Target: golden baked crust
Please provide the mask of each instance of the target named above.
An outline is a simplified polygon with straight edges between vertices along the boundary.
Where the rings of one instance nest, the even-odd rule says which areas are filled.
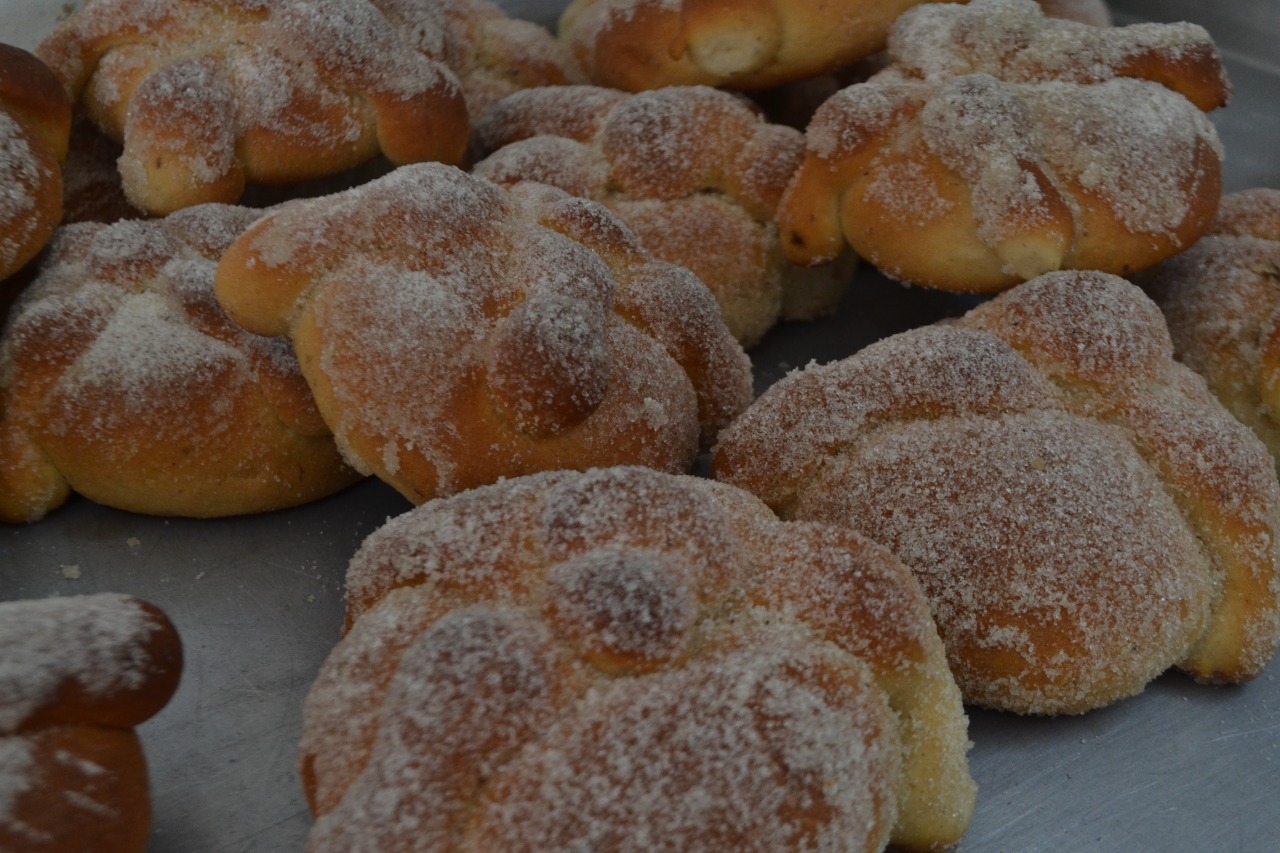
[[[782,523],[750,495],[710,481],[632,467],[579,472],[547,472],[472,490],[407,512],[370,536],[349,566],[347,631],[321,671],[305,703],[301,776],[317,818],[309,850],[394,849],[411,832],[418,849],[515,851],[536,849],[784,851],[794,849],[882,849],[886,841],[918,850],[954,843],[967,828],[973,805],[965,716],[919,585],[886,550],[837,527]]]
[[[844,89],[821,106],[806,133],[808,152],[783,201],[778,218],[789,258],[803,264],[831,258],[847,244],[892,278],[947,290],[990,293],[1055,269],[1092,269],[1128,275],[1192,245],[1213,219],[1221,191],[1221,146],[1204,112],[1225,104],[1230,90],[1215,46],[1204,28],[1189,24],[1146,24],[1105,29],[1046,17],[1032,0],[976,0],[968,5],[935,4],[911,10],[895,23],[889,42],[890,66],[867,82]]]
[[[783,256],[774,219],[784,188],[803,157],[803,136],[796,130],[768,123],[742,98],[704,86],[674,87],[631,95],[597,86],[529,88],[505,99],[476,120],[473,147],[480,158],[472,172],[504,185],[528,179],[554,185],[572,194],[599,201],[636,233],[643,245],[660,259],[692,270],[712,291],[731,333],[745,348],[753,345],[780,319],[810,319],[834,309],[852,272],[852,260],[815,272],[788,263]]]
[[[462,162],[469,124],[460,83],[444,62],[443,15],[431,4],[417,4],[424,14],[406,19],[386,14],[374,0],[332,0],[321,7],[303,0],[176,0],[165,4],[144,0],[91,0],[40,44],[38,52],[58,74],[73,100],[88,112],[102,130],[125,146],[120,166],[126,192],[135,206],[158,215],[197,203],[238,201],[246,182],[291,183],[336,173],[382,154],[395,163],[435,160]],[[406,4],[387,4],[402,13]]]
[[[293,356],[283,342],[248,334],[231,322],[212,297],[213,274],[219,255],[261,212],[207,204],[162,219],[68,225],[58,231],[36,278],[14,305],[0,345],[0,519],[11,522],[34,521],[63,502],[71,489],[108,506],[148,514],[206,517],[265,511],[313,500],[350,484],[359,476],[344,465],[319,416]]]
[[[1273,656],[1280,633],[1276,538],[1280,515],[1280,486],[1263,446],[1219,405],[1198,377],[1172,359],[1172,346],[1157,307],[1131,284],[1105,273],[1049,273],[975,309],[958,321],[892,336],[840,362],[808,368],[775,384],[723,435],[713,462],[714,477],[753,491],[786,517],[843,523],[885,544],[915,570],[929,596],[958,682],[969,703],[1027,713],[1072,713],[1088,710],[1141,691],[1149,680],[1174,664],[1203,682],[1237,682],[1257,676]]]
[[[0,43],[0,181],[4,185],[0,195],[0,280],[7,278],[33,258],[46,243],[61,219],[62,211],[61,163],[66,157],[71,121],[71,106],[55,75],[37,57],[17,47]]]
[[[163,708],[177,688],[182,669],[182,648],[177,632],[163,612],[151,604],[122,595],[100,594],[0,603],[0,662],[6,675],[0,685],[0,777],[6,797],[0,804],[0,848],[9,853],[143,853],[147,847],[152,822],[147,773],[142,747],[133,729]]]
[[[709,291],[688,271],[654,260],[603,207],[542,184],[524,183],[507,190],[442,164],[417,164],[342,194],[284,205],[249,229],[226,253],[217,271],[217,297],[235,319],[253,332],[290,338],[322,414],[351,463],[389,482],[415,503],[507,477],[543,470],[633,463],[674,471],[689,470],[698,451],[751,400],[750,362],[725,327]]]
[[[813,0],[752,0],[730,3],[702,0],[572,0],[559,18],[559,34],[571,47],[591,83],[631,92],[673,85],[705,85],[747,90],[771,87],[835,70],[881,50],[892,21],[922,0],[842,0],[836,3]]]
[[[1150,269],[1139,282],[1163,309],[1178,358],[1205,378],[1211,390],[1236,417],[1251,428],[1268,447],[1274,457],[1280,460],[1280,189],[1258,188],[1225,195],[1209,233],[1190,249]]]

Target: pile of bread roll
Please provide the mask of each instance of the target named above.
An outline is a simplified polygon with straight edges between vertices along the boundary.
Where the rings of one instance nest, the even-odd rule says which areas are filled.
[[[965,705],[1026,714],[1079,714],[1128,698],[1172,666],[1207,684],[1242,683],[1261,675],[1280,644],[1280,340],[1274,284],[1280,276],[1280,199],[1262,188],[1222,200],[1222,145],[1206,114],[1227,104],[1231,88],[1210,34],[1191,23],[1114,27],[1100,2],[573,0],[553,34],[482,0],[87,0],[31,53],[0,45],[0,283],[8,310],[0,340],[0,521],[34,524],[72,495],[148,515],[238,516],[316,501],[373,475],[417,506],[373,534],[349,564],[347,624],[307,699],[299,776],[316,819],[309,850],[935,850],[958,842],[982,801],[968,772]],[[175,629],[154,606],[112,598],[16,603],[0,644],[0,845],[9,850],[143,851],[149,826],[145,766],[131,729],[166,703],[182,666]],[[899,334],[756,390],[748,352],[776,323],[815,319],[862,295],[849,286],[858,261],[910,286],[993,296],[959,318]],[[55,661],[47,638],[61,631],[85,638]],[[103,824],[77,824],[67,810],[89,798]],[[87,772],[108,752],[127,769]]]

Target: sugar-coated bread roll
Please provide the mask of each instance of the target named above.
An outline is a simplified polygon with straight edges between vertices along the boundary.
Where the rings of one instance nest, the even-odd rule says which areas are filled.
[[[968,5],[931,4],[908,11],[894,25],[889,44],[889,66],[867,82],[848,87],[824,102],[806,131],[807,154],[782,203],[778,217],[787,254],[796,263],[819,263],[849,245],[891,278],[947,290],[990,293],[1057,269],[1094,269],[1121,275],[1140,270],[1192,245],[1212,221],[1221,193],[1221,144],[1205,112],[1224,105],[1231,91],[1216,47],[1204,29],[1192,24],[1147,24],[1106,28],[1046,17],[1034,0],[976,0]]]
[[[931,601],[956,679],[968,702],[997,709],[1044,714],[1084,712],[1139,692],[1153,678],[1174,664],[1203,682],[1242,682],[1257,676],[1273,656],[1280,636],[1276,546],[1280,512],[1280,486],[1265,447],[1215,400],[1199,377],[1172,359],[1172,344],[1158,309],[1137,287],[1109,274],[1059,271],[1015,288],[955,321],[891,336],[842,361],[806,368],[773,385],[722,437],[712,464],[715,478],[752,490],[785,517],[840,523],[882,542],[915,571]]]
[[[447,24],[446,56],[448,64],[458,76],[463,87],[470,116],[478,116],[500,99],[525,88],[586,83],[586,79],[570,50],[549,31],[533,22],[508,16],[501,7],[489,0],[439,0]]]
[[[246,333],[228,318],[213,297],[213,279],[219,255],[262,212],[222,205],[202,205],[160,219],[66,225],[57,231],[36,278],[15,303],[0,341],[0,521],[35,521],[64,501],[71,489],[103,504],[139,513],[204,517],[266,511],[313,500],[351,484],[359,476],[342,462],[286,342]]]
[[[1250,427],[1280,461],[1280,189],[1258,188],[1225,195],[1209,234],[1188,250],[1152,268],[1139,280],[1160,306],[1166,317],[1177,357],[1205,378],[1210,388],[1237,418]]]
[[[911,850],[941,848],[962,836],[973,812],[975,787],[967,769],[967,720],[919,584],[885,549],[838,527],[780,521],[750,494],[707,480],[634,467],[544,472],[430,502],[389,522],[368,538],[349,566],[347,631],[320,671],[305,704],[301,756],[304,787],[317,818],[308,851],[394,850],[471,851],[700,851],[881,850],[888,841]]]
[[[417,164],[341,194],[284,204],[241,236],[220,261],[215,292],[232,317],[256,333],[290,338],[324,419],[352,464],[385,480],[415,503],[508,477],[550,469],[639,463],[671,472],[689,470],[699,450],[751,401],[750,363],[725,326],[711,293],[689,271],[654,260],[604,207],[543,184],[520,183],[509,190],[442,164]]]
[[[259,0],[91,0],[59,25],[38,47],[38,53],[56,71],[70,95],[108,135],[124,144],[120,168],[130,202],[149,213],[163,214],[201,202],[237,202],[247,183],[292,183],[339,172],[382,154],[395,163],[435,160],[462,162],[470,126],[458,76],[445,64],[445,20],[435,2],[409,4],[387,0],[328,0],[324,4],[295,0],[264,3]]]
[[[71,104],[54,73],[30,52],[0,42],[0,213],[0,280],[7,278],[34,257],[49,239],[62,217],[62,187],[61,164],[66,156],[71,123]]]
[[[892,21],[922,0],[746,0],[730,3],[713,0],[571,0],[559,19],[559,35],[569,44],[591,83],[633,92],[673,85],[705,85],[747,90],[766,88],[829,72],[882,50]]]
[[[810,319],[834,309],[852,271],[853,261],[812,269],[789,264],[783,256],[774,219],[783,190],[803,158],[804,142],[799,131],[769,123],[741,97],[703,86],[671,87],[632,95],[600,87],[560,86],[524,90],[505,99],[476,119],[473,145],[481,159],[472,172],[504,185],[527,179],[552,184],[572,194],[599,201],[633,231],[648,250],[662,260],[688,268],[711,289],[733,336],[744,346],[754,345],[779,319]]]
[[[182,668],[182,645],[173,624],[158,607],[127,596],[108,594],[0,602],[0,848],[8,853],[143,853],[147,848],[152,821],[145,755],[133,728],[163,709],[178,686]]]

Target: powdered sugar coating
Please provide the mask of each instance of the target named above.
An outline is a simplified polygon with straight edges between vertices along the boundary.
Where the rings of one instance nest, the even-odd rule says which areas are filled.
[[[845,524],[889,545],[917,574],[927,590],[965,699],[987,706],[1034,713],[1080,712],[1132,694],[1172,664],[1203,680],[1248,680],[1264,668],[1280,639],[1275,534],[1280,514],[1280,490],[1253,437],[1212,401],[1196,377],[1174,362],[1167,331],[1155,306],[1123,280],[1097,273],[1057,273],[1035,279],[945,325],[892,336],[843,361],[808,368],[775,385],[722,437],[713,465],[716,477],[750,488],[788,516]]]
[[[539,184],[520,184],[508,191],[447,166],[408,167],[342,195],[284,206],[246,234],[219,268],[218,296],[240,322],[262,332],[291,336],[326,421],[352,463],[389,481],[415,502],[530,471],[628,462],[679,471],[690,466],[699,446],[744,407],[750,394],[749,364],[723,325],[710,294],[689,272],[652,260],[626,229],[602,207]],[[418,375],[437,376],[429,388],[420,387]]]
[[[94,0],[57,27],[38,49],[106,134],[124,143],[121,172],[131,202],[153,213],[166,213],[189,204],[208,201],[235,202],[245,182],[295,182],[338,172],[383,153],[396,162],[462,158],[468,126],[459,80],[444,62],[444,33],[426,33],[445,24],[440,13],[419,20],[390,17],[368,0],[339,0],[321,8],[311,3],[227,4],[190,0],[175,5],[139,0]],[[423,53],[423,46],[439,46],[440,53]]]
[[[744,493],[708,481],[634,468],[536,474],[433,501],[388,523],[368,539],[349,567],[349,630],[323,669],[306,703],[302,773],[319,818],[311,849],[392,842],[407,815],[434,808],[423,824],[438,849],[558,849],[584,843],[627,849],[881,849],[898,813],[895,838],[937,838],[963,831],[971,801],[960,707],[923,599],[911,578],[880,547],[818,525],[784,525]],[[514,704],[485,688],[488,665],[479,666],[455,696],[452,678],[427,677],[418,670],[419,655],[460,660],[470,641],[443,632],[478,624],[516,625],[540,664],[501,669],[522,699]],[[441,770],[427,770],[438,748],[488,733],[492,751]],[[435,799],[421,795],[456,778],[476,780]],[[387,740],[410,725],[419,727],[411,745]],[[516,666],[504,640],[485,647]]]
[[[39,275],[14,306],[0,346],[0,381],[6,437],[1,446],[9,468],[0,490],[5,518],[31,521],[60,503],[68,486],[109,504],[149,512],[228,514],[288,504],[326,493],[350,481],[331,445],[314,435],[318,420],[293,356],[282,342],[250,334],[232,324],[213,299],[214,272],[219,255],[260,213],[246,209],[212,205],[192,208],[161,221],[127,220],[108,226],[88,222],[65,227],[58,234]]]
[[[0,171],[5,177],[0,193],[0,222],[6,225],[0,244],[0,268],[9,268],[37,224],[32,214],[36,205],[32,190],[41,177],[41,171],[17,122],[5,112],[0,112]],[[17,227],[17,233],[10,233],[9,224]]]
[[[504,184],[533,179],[602,203],[637,233],[643,245],[661,259],[690,269],[711,289],[734,336],[747,347],[753,344],[778,320],[790,292],[812,296],[812,306],[833,305],[848,269],[831,270],[829,286],[823,287],[784,262],[774,218],[783,189],[802,158],[803,141],[797,130],[768,123],[741,97],[702,86],[671,87],[629,96],[597,86],[534,88],[506,98],[477,120],[474,148],[485,157],[475,165],[474,173]]]
[[[779,216],[788,255],[794,262],[827,260],[846,241],[890,277],[949,290],[990,292],[1056,269],[1096,269],[1122,275],[1151,265],[1191,245],[1207,228],[1220,194],[1222,145],[1204,113],[1225,104],[1231,91],[1216,48],[1204,29],[1186,23],[1105,28],[1048,18],[1032,0],[980,0],[967,4],[928,4],[909,11],[894,26],[885,70],[831,97],[816,113],[806,133],[808,157],[790,185]],[[913,241],[896,238],[909,230]]]
[[[0,603],[0,732],[13,734],[33,712],[53,700],[65,682],[74,681],[91,696],[102,698],[120,691],[137,690],[150,676],[151,661],[146,646],[150,634],[160,629],[156,622],[122,595],[104,593],[91,596]]]
[[[1151,293],[1166,317],[1178,358],[1205,377],[1211,389],[1234,415],[1253,429],[1276,457],[1280,448],[1280,429],[1277,425],[1277,335],[1280,319],[1280,191],[1261,188],[1226,195],[1210,235],[1182,254],[1152,269],[1140,282]]]

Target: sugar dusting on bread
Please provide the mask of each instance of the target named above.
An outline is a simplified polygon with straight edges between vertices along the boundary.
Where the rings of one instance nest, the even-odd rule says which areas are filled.
[[[0,603],[0,648],[5,652],[0,657],[0,733],[14,733],[31,713],[54,698],[64,682],[72,678],[93,696],[106,696],[118,691],[138,689],[149,677],[150,661],[145,645],[149,636],[160,627],[137,606],[122,606],[126,599],[118,594],[104,593],[92,596]]]

